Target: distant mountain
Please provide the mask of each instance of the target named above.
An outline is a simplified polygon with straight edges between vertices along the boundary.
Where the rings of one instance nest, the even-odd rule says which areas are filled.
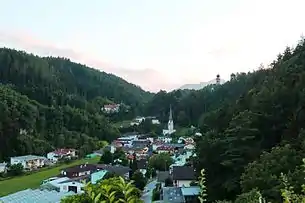
[[[202,82],[198,84],[186,84],[179,88],[179,89],[183,90],[185,89],[189,89],[198,90],[203,88],[208,85],[215,84],[216,84],[216,79],[213,79],[213,80],[206,82]],[[225,80],[221,79],[220,81],[220,85],[221,84],[225,83]]]

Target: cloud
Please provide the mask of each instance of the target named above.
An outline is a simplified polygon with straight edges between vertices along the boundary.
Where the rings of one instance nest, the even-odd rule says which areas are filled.
[[[140,86],[144,89],[155,92],[160,90],[161,88],[167,90],[175,88],[166,82],[167,81],[167,77],[161,73],[155,70],[146,68],[147,69],[136,70],[119,67],[108,63],[96,58],[90,57],[88,54],[79,52],[72,49],[68,49],[63,47],[57,46],[49,42],[41,40],[33,36],[26,33],[18,32],[6,32],[0,30],[0,45],[6,47],[24,50],[38,55],[45,56],[57,56],[69,58],[74,61],[85,64],[91,67],[101,70],[105,72],[114,74],[130,82]]]

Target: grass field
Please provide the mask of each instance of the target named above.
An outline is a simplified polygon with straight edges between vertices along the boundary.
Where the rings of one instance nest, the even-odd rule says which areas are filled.
[[[47,169],[42,169],[42,171],[37,172],[27,175],[11,178],[6,180],[0,181],[0,197],[16,192],[22,190],[29,188],[36,188],[40,186],[43,180],[54,176],[59,175],[61,169],[80,164],[88,162],[89,163],[96,163],[99,161],[99,157],[94,157],[96,158],[77,160],[68,164],[62,164],[62,165]]]

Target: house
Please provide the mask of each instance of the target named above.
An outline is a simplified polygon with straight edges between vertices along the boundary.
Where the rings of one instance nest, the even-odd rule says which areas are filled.
[[[159,136],[158,139],[160,141],[162,141],[166,143],[171,143],[172,142],[172,138],[170,137],[163,136]]]
[[[184,147],[185,150],[194,150],[195,149],[195,145],[193,144],[186,144]]]
[[[157,119],[153,119],[151,120],[152,124],[157,125],[161,124],[159,123],[161,122]]]
[[[157,140],[153,142],[152,145],[152,150],[154,151],[159,147],[163,145],[164,145],[165,142],[160,140]]]
[[[129,179],[129,172],[132,170],[128,167],[127,167],[119,165],[111,165],[101,164],[97,164],[97,168],[100,170],[105,170],[109,172],[109,173],[113,173],[122,177],[126,179]]]
[[[148,147],[150,144],[150,140],[144,139],[139,140],[141,139],[132,141],[132,146],[135,147],[143,147],[141,148]]]
[[[198,198],[198,197],[200,193],[200,188],[197,186],[193,187],[163,187],[162,196],[163,202],[170,203],[198,203],[200,202]]]
[[[200,202],[198,198],[199,194],[200,196],[200,191],[201,191],[199,186],[193,186],[189,187],[183,187],[181,188],[182,194],[184,197],[186,203],[198,203]]]
[[[104,178],[104,176],[109,172],[106,170],[101,170],[96,172],[95,172],[91,174],[90,182],[93,184],[95,184],[100,180]]]
[[[104,105],[104,107],[102,109],[103,112],[109,114],[114,113],[118,113],[120,110],[120,104],[106,104],[108,105]]]
[[[186,166],[173,166],[172,175],[173,182],[176,187],[189,187],[191,182],[195,180],[195,172],[193,168],[194,167]]]
[[[51,161],[56,162],[59,160],[64,159],[71,159],[75,157],[76,157],[76,150],[74,149],[58,149],[52,152],[50,152],[47,154],[47,158]]]
[[[43,203],[49,203],[51,202],[56,203],[60,202],[63,198],[67,196],[74,195],[75,193],[71,191],[72,192],[59,192],[46,190],[34,189],[26,189],[6,196],[0,197],[0,202],[7,203],[38,203],[36,202]]]
[[[0,164],[0,173],[6,173],[7,169],[7,163],[5,162],[1,163]]]
[[[80,164],[82,165],[78,165],[67,168],[62,170],[61,173],[62,176],[70,178],[79,177],[89,175],[94,172],[97,171],[98,168],[97,167],[95,164]]]
[[[36,169],[44,166],[45,164],[46,158],[42,156],[31,155],[27,155],[25,156],[11,157],[10,159],[10,163],[11,165],[18,164],[20,163],[23,167],[24,169],[29,170]]]
[[[182,193],[181,188],[177,187],[163,187],[163,191],[162,196],[163,202],[170,203],[186,203],[185,199]]]
[[[67,177],[55,177],[57,178],[52,178],[48,180],[43,181],[43,184],[39,187],[42,189],[50,190],[54,190],[58,192],[65,193],[72,191],[72,192],[77,193],[82,193],[83,191],[84,184],[77,181],[74,181]]]
[[[161,153],[168,153],[173,154],[175,150],[176,149],[172,146],[163,145],[159,147],[155,150],[160,154]]]

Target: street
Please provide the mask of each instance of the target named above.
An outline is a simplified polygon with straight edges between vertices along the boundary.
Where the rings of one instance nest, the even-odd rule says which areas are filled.
[[[154,180],[152,181],[145,186],[143,194],[141,199],[146,203],[151,203],[152,201],[151,202],[152,198],[152,194],[153,194],[152,192],[155,187],[155,185],[158,183],[156,182],[158,181]]]

